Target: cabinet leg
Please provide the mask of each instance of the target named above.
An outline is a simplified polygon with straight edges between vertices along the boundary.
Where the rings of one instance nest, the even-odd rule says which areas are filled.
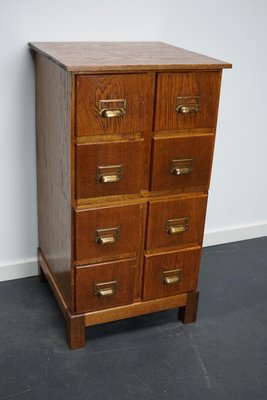
[[[70,313],[67,317],[67,336],[68,342],[70,349],[75,349],[80,348],[85,346],[85,322],[84,317],[83,315],[75,316],[71,316]]]
[[[39,262],[38,266],[39,278],[40,282],[47,282],[47,280],[42,268]]]
[[[197,290],[196,292],[190,293],[187,296],[187,301],[185,306],[179,308],[178,317],[184,324],[192,323],[196,321],[198,305],[199,296],[199,292]]]

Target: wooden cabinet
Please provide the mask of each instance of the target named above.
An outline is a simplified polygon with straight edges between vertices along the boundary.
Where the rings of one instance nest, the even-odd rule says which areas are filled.
[[[29,43],[35,55],[36,75],[36,115],[38,188],[39,254],[40,278],[48,281],[66,319],[69,346],[74,349],[85,345],[85,328],[92,325],[178,307],[179,317],[184,323],[194,322],[197,314],[198,294],[197,286],[216,127],[222,69],[232,67],[227,63],[161,43]]]

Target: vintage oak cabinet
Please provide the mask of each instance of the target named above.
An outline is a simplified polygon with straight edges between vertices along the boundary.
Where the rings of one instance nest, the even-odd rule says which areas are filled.
[[[48,281],[67,322],[68,341],[71,349],[85,346],[85,327],[171,308],[179,308],[179,318],[185,323],[195,322],[198,302],[198,277],[215,136],[222,68],[231,68],[230,64],[163,43],[85,43],[29,43],[35,55],[36,75],[36,117],[38,182],[39,256],[40,278]]]

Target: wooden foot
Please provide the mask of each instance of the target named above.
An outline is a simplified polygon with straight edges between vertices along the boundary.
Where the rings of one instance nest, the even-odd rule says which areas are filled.
[[[67,334],[68,342],[70,349],[75,349],[80,348],[85,346],[85,320],[84,315],[74,316],[70,316],[72,315],[68,314],[67,319]]]
[[[47,280],[42,268],[40,263],[38,263],[39,278],[40,282],[47,282]]]
[[[178,317],[184,324],[192,323],[196,321],[198,305],[199,293],[198,291],[195,292],[187,294],[187,298],[186,305],[184,306],[179,308]]]

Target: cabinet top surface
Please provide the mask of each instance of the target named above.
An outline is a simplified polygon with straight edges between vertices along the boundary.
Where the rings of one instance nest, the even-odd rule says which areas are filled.
[[[158,70],[191,69],[214,69],[231,68],[231,64],[223,61],[212,58],[180,48],[160,42],[30,42],[29,45],[33,50],[47,57],[68,71],[76,72],[95,71],[145,70],[149,71]]]

